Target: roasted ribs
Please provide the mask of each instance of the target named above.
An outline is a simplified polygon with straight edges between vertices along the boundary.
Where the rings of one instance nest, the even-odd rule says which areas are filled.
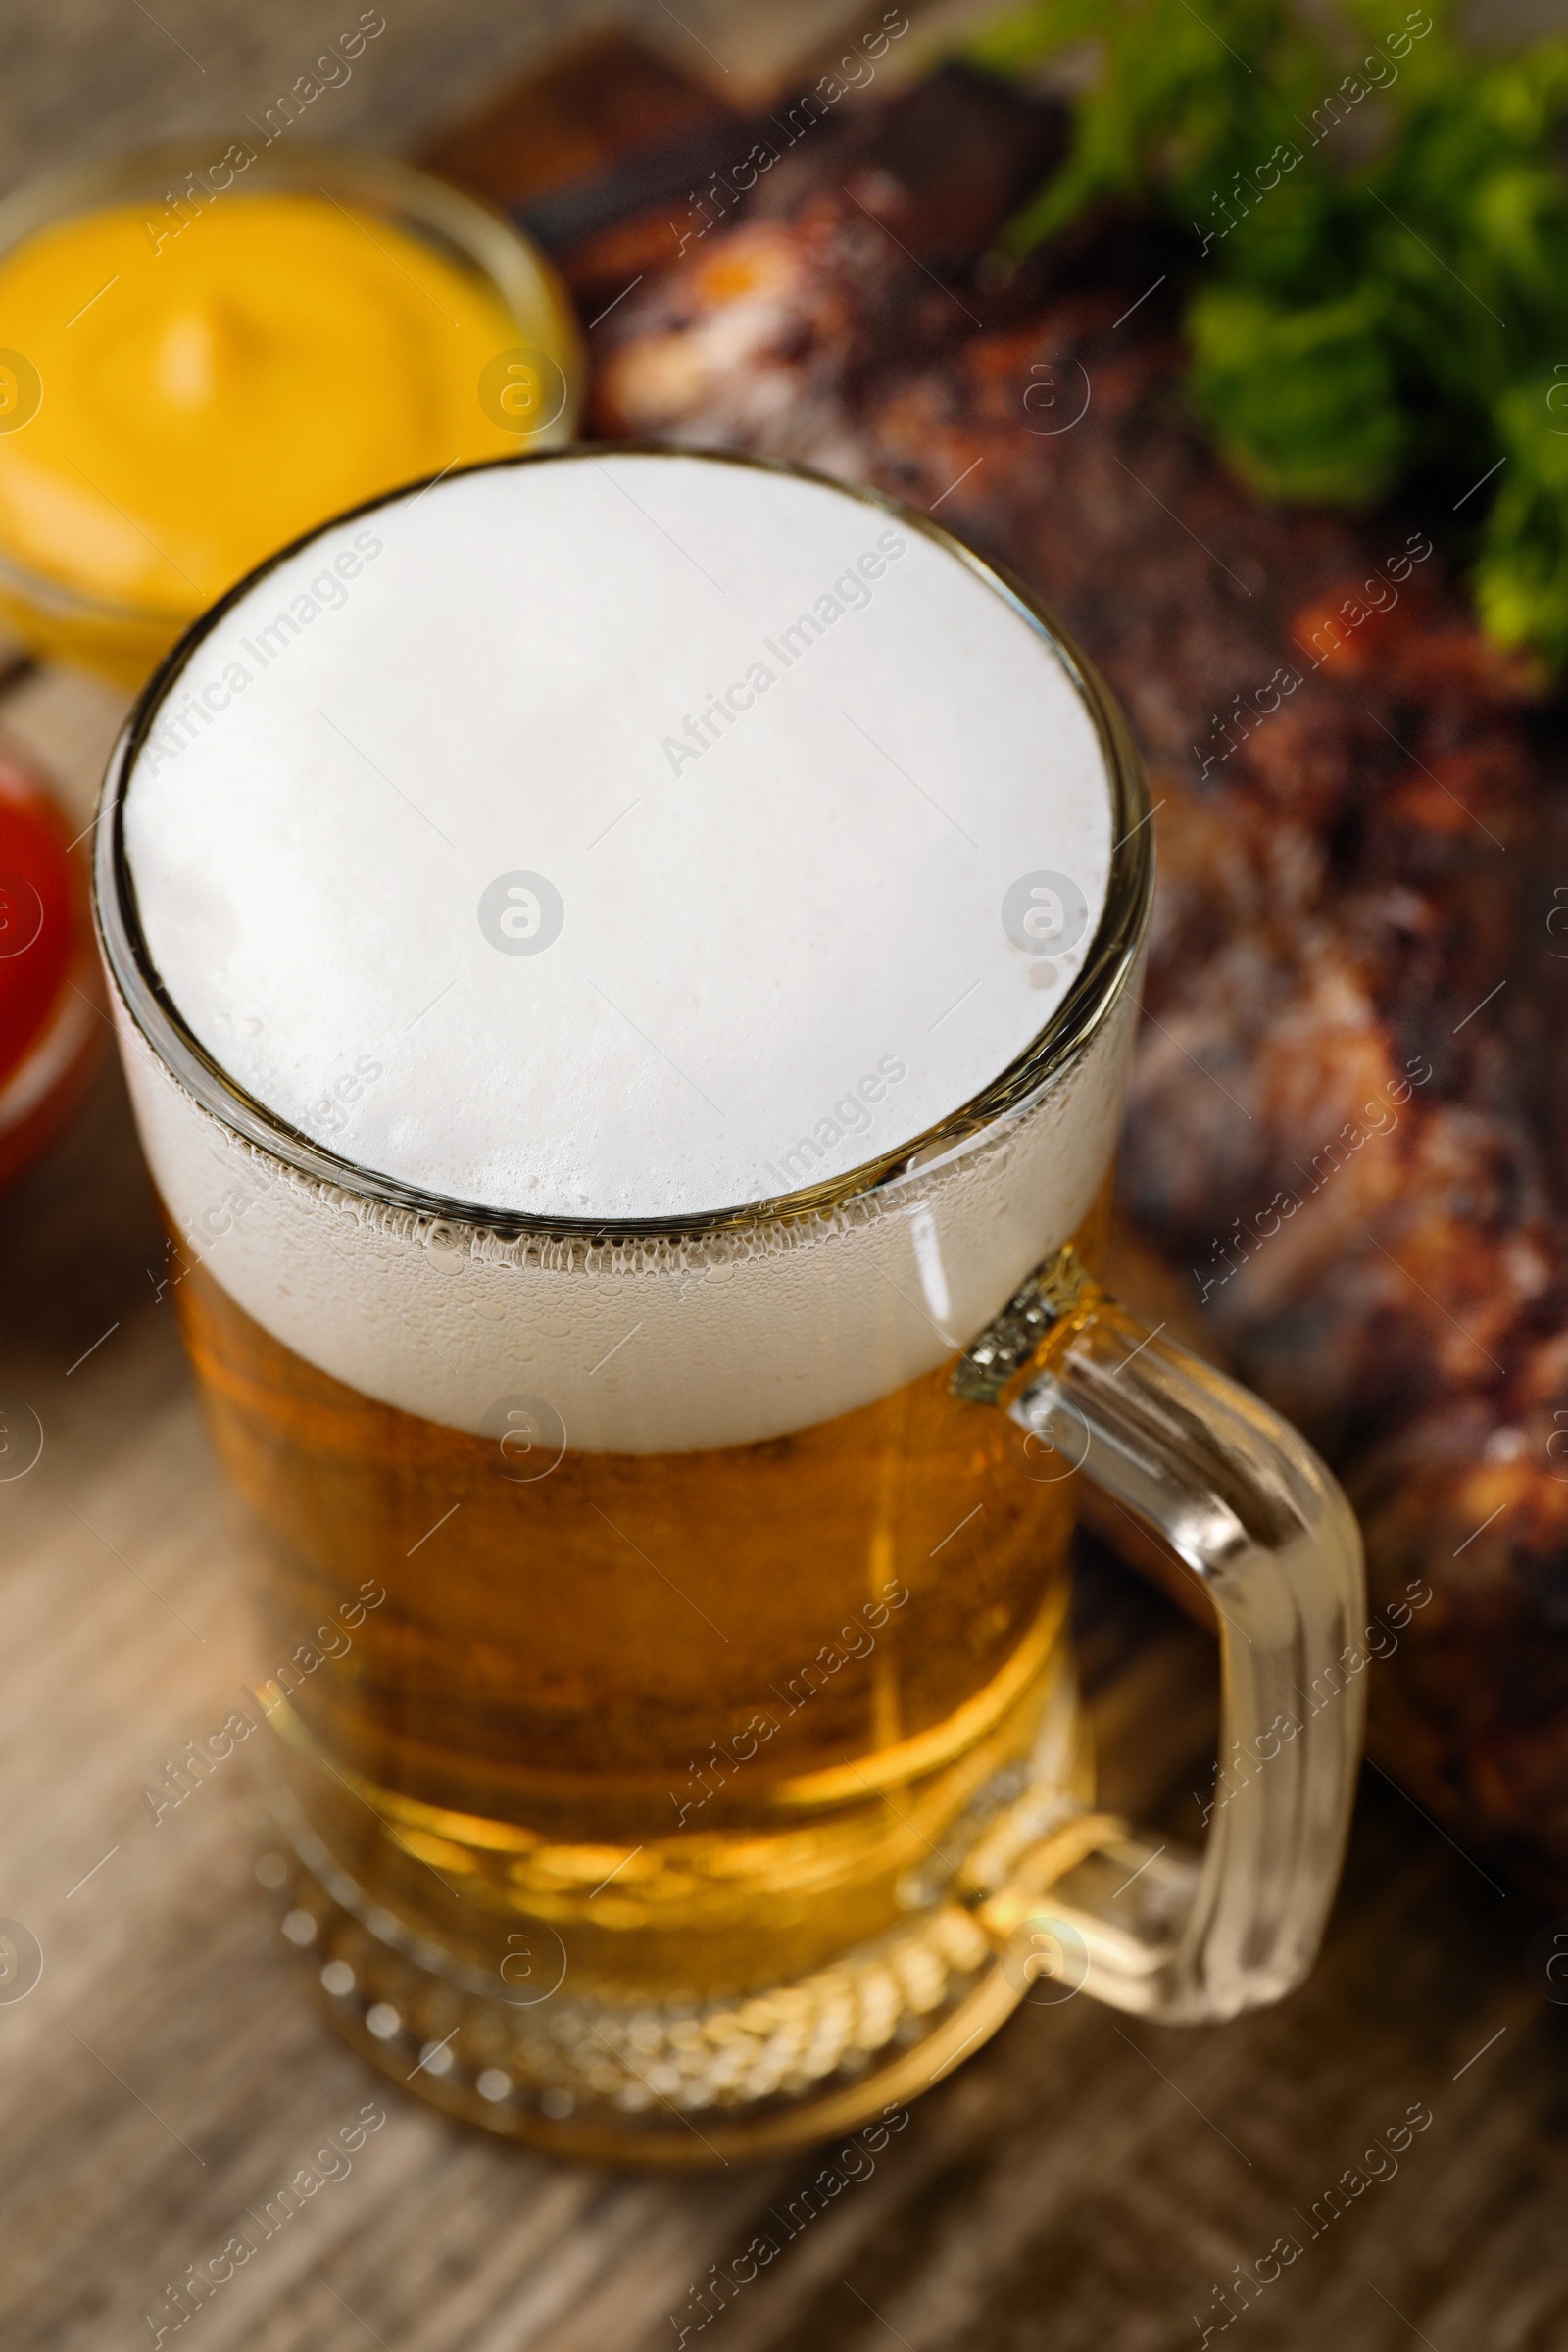
[[[1419,513],[1356,520],[1265,505],[1229,478],[1183,407],[1177,293],[1187,257],[1130,212],[1101,214],[1015,273],[985,258],[995,227],[1061,147],[1060,118],[951,72],[900,105],[782,135],[746,204],[671,207],[666,261],[596,331],[595,425],[600,434],[779,454],[897,493],[1024,577],[1077,637],[1119,694],[1145,750],[1156,810],[1160,883],[1119,1182],[1127,1212],[1182,1279],[1223,1356],[1317,1439],[1352,1489],[1368,1539],[1372,1613],[1392,1653],[1373,1674],[1373,1750],[1429,1809],[1541,1887],[1568,1887],[1568,1256],[1551,1197],[1553,1022],[1568,938],[1548,860],[1561,822],[1541,683],[1480,637]]]

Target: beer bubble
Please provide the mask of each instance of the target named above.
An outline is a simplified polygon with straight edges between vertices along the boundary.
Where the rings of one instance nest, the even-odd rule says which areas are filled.
[[[0,2005],[25,1999],[39,1982],[43,1964],[40,1946],[30,1931],[18,1920],[0,1918]]]
[[[1001,909],[1003,928],[1012,944],[1031,956],[1060,955],[1078,944],[1088,927],[1089,909],[1084,893],[1072,878],[1049,869],[1038,869],[1018,877],[1004,894]]]
[[[0,872],[0,959],[6,959],[24,953],[38,937],[44,918],[43,903],[35,887],[24,877],[8,872]]]
[[[542,953],[553,945],[564,925],[564,906],[560,894],[548,878],[530,871],[520,870],[500,874],[488,885],[478,901],[478,925],[491,946],[510,956],[530,956]]]
[[[1077,1995],[1088,1975],[1088,1950],[1081,1934],[1068,1922],[1046,1911],[1037,1911],[1018,1924],[1001,1954],[1004,1977],[1020,1998],[1036,2005],[1059,2005]]]
[[[465,1263],[467,1253],[466,1238],[463,1230],[446,1219],[433,1220],[424,1230],[423,1239],[428,1258],[444,1273],[457,1273]]]
[[[558,1466],[566,1449],[567,1436],[563,1416],[546,1399],[520,1393],[502,1397],[483,1416],[482,1433],[495,1444],[493,1459],[500,1475],[512,1483],[533,1483],[549,1475]]]
[[[0,1484],[24,1477],[36,1464],[43,1448],[44,1435],[40,1419],[30,1406],[22,1401],[0,1397]]]
[[[559,364],[545,352],[530,346],[515,346],[494,355],[479,375],[477,388],[479,405],[489,420],[505,431],[522,437],[536,436],[558,421],[565,408],[568,395],[567,381]]]
[[[37,369],[24,355],[13,349],[0,349],[0,432],[15,432],[29,423],[41,405],[42,385]]]

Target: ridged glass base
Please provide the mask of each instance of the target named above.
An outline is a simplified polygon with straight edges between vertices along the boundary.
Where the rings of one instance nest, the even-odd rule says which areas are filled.
[[[851,2129],[923,2091],[997,2028],[1028,1988],[1028,1977],[1004,1962],[967,1907],[948,1901],[808,1978],[740,1998],[620,2006],[560,1991],[509,2001],[480,1980],[468,1984],[440,1949],[415,1938],[348,1878],[302,1821],[292,1821],[286,1842],[262,1856],[257,1875],[279,1898],[283,1936],[312,1970],[318,2003],[346,2039],[381,2070],[428,2101],[494,2132],[593,2161],[698,2168],[773,2153]]]
[[[326,1841],[282,1749],[257,1758],[275,1836],[257,1872],[280,1902],[282,1934],[311,1971],[316,2000],[348,2042],[417,2096],[496,2132],[593,2161],[699,2169],[806,2145],[909,2102],[982,2043],[1022,1998],[1069,1997],[1083,1980],[1082,1939],[1043,1923],[1037,1896],[1118,1826],[1091,1812],[1093,1773],[1068,1663],[1062,1651],[1033,1703],[1030,1745],[990,1773],[898,1891],[903,1909],[877,1935],[774,1984],[669,1989],[570,1970],[562,1936],[543,1920],[519,1914],[518,1954],[484,1966],[481,1937],[452,1949],[369,1891]]]

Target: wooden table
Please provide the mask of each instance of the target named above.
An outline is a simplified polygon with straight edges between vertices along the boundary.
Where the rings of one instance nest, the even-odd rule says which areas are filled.
[[[122,1092],[108,1062],[85,1113],[0,1213],[0,1402],[25,1402],[40,1417],[45,1446],[35,1469],[0,1489],[0,1916],[23,1922],[44,1953],[25,2000],[0,2004],[0,2340],[8,2352],[104,2352],[150,2341],[167,2284],[221,2247],[328,2134],[380,2101],[387,2122],[179,2332],[217,2352],[634,2352],[703,2338],[741,2351],[1156,2352],[1200,2341],[1224,2291],[1284,2236],[1301,2249],[1267,2285],[1231,2286],[1232,2320],[1258,2350],[1557,2347],[1568,2337],[1568,2049],[1546,1973],[1551,1928],[1370,1774],[1327,1950],[1313,1980],[1288,2003],[1223,2029],[1181,2034],[1127,2023],[1082,1999],[1024,2008],[987,2049],[918,2106],[872,2174],[847,2189],[699,2337],[692,2292],[823,2159],[667,2180],[562,2166],[454,2126],[387,2087],[318,2023],[253,1877],[259,1824],[238,1759],[156,1823],[142,1793],[186,1742],[216,1727],[260,1665],[226,1565],[224,1502],[159,1280],[163,1251]],[[230,118],[330,28],[325,11],[292,0],[266,15],[220,18],[212,0],[116,16],[81,70],[68,118],[62,45],[84,7],[35,8],[0,36],[13,106],[30,74],[47,102],[6,157],[7,172],[161,130]],[[1087,1554],[1080,1570],[1080,1641],[1110,1801],[1195,1833],[1213,1754],[1212,1653],[1202,1636],[1119,1567]],[[402,143],[477,94],[553,27],[472,0],[454,35],[451,13],[426,0],[393,9],[382,80],[367,74],[340,128]],[[53,767],[84,823],[117,721],[116,699],[62,672],[31,673],[0,701],[0,724]],[[681,9],[684,22],[760,79],[777,63],[778,10]]]

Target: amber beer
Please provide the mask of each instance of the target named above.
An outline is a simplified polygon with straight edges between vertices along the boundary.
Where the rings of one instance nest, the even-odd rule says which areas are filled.
[[[761,1445],[663,1455],[560,1452],[532,1415],[485,1440],[394,1410],[326,1376],[270,1337],[200,1270],[178,1287],[183,1326],[224,1469],[250,1508],[257,1603],[273,1673],[261,1684],[300,1807],[368,1899],[473,1964],[522,1985],[546,1982],[564,1954],[568,1982],[622,2003],[751,1991],[802,1977],[908,1919],[911,1886],[940,1886],[967,1849],[955,1825],[1020,1786],[1061,1670],[1070,1460],[1005,1420],[955,1402],[944,1366],[858,1412]],[[327,1655],[333,1612],[365,1587],[385,1590],[339,1657]]]
[[[1009,585],[906,510],[777,466],[622,451],[481,466],[378,504],[376,574],[259,671],[254,632],[365,518],[349,517],[275,560],[200,625],[145,699],[112,765],[98,849],[98,908],[136,1116],[174,1238],[179,1314],[220,1456],[242,1506],[266,1740],[283,1927],[339,2029],[416,2091],[498,2128],[595,2154],[696,2160],[802,2139],[921,2086],[985,2035],[1032,1981],[1003,1967],[1036,1886],[1116,1831],[1093,1816],[1063,1632],[1075,1438],[1044,1414],[999,1410],[1001,1354],[1035,1343],[1018,1286],[1045,1262],[1096,1267],[1151,876],[1138,764],[1102,691]],[[1097,1965],[1128,1976],[1125,2004],[1187,1997],[1156,1942],[1181,1889],[1157,1858],[1136,1881],[1157,1911],[1150,1960],[1113,1918]],[[1067,1929],[1027,1960],[1069,1970]],[[1127,1396],[1165,1357],[1141,1342]]]

